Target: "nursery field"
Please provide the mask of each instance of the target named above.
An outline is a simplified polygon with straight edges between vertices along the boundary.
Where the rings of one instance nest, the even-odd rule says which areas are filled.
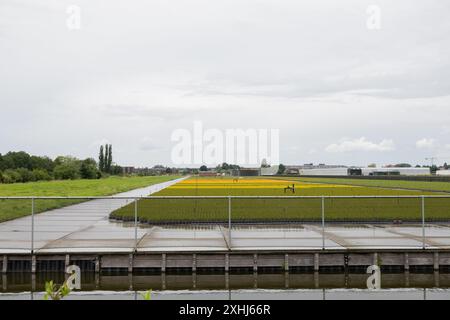
[[[450,220],[450,200],[445,193],[352,185],[300,181],[293,179],[241,178],[237,179],[226,177],[203,178],[193,177],[161,191],[152,196],[192,196],[225,197],[230,196],[245,197],[231,199],[231,211],[232,221],[241,222],[265,222],[322,221],[322,196],[326,196],[324,200],[325,217],[327,221],[377,221],[386,222],[398,220],[407,221],[422,221],[422,195],[431,195],[440,197],[425,199],[426,216],[427,220]],[[229,198],[163,199],[143,199],[138,202],[138,218],[141,222],[152,223],[216,222],[224,222],[228,220]],[[129,205],[112,213],[111,218],[126,220],[134,220],[134,205]],[[330,196],[343,196],[355,198],[330,198]],[[261,198],[244,198],[260,196]],[[264,198],[268,196],[281,198]]]

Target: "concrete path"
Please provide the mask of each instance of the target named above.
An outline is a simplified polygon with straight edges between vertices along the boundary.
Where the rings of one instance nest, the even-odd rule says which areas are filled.
[[[97,251],[101,248],[120,250],[125,247],[134,247],[134,229],[121,227],[117,225],[109,223],[108,218],[111,212],[128,204],[132,200],[114,199],[97,199],[45,212],[35,215],[34,251],[38,253],[66,247],[69,252],[74,248],[79,248],[91,251]],[[0,223],[0,254],[31,253],[31,216]],[[135,197],[146,196],[159,191],[186,178],[182,178],[118,194],[114,196]]]

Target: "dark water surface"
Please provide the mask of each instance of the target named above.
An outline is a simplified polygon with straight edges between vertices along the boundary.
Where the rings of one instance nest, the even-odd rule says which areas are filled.
[[[81,278],[82,292],[97,291],[109,291],[113,292],[132,291],[142,291],[151,290],[160,292],[169,291],[226,291],[249,290],[275,290],[279,291],[298,290],[345,289],[366,289],[367,273],[304,273],[300,272],[234,273],[225,273],[221,272],[211,273],[151,273],[134,274],[120,273],[104,273],[98,274],[84,272]],[[450,273],[436,272],[424,272],[420,273],[406,272],[399,273],[382,273],[382,289],[450,289]],[[65,279],[65,274],[60,273],[38,273],[34,276],[30,273],[9,273],[0,277],[0,293],[40,292],[44,290],[45,282],[52,280],[60,285]]]

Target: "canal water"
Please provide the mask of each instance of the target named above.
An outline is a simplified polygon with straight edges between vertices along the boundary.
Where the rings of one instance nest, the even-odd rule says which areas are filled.
[[[168,299],[185,300],[208,299],[236,300],[249,299],[276,300],[308,299],[319,300],[352,299],[408,299],[421,300],[450,299],[450,273],[428,272],[382,273],[382,291],[367,291],[366,283],[368,275],[364,273],[297,273],[293,272],[243,273],[181,273],[154,273],[132,274],[110,273],[82,273],[81,290],[70,295],[67,299],[117,299],[138,300],[142,299],[141,293],[152,289],[152,300]],[[12,273],[1,276],[0,293],[0,300],[19,299],[42,299],[45,282],[51,280],[59,284],[64,282],[66,276],[61,273],[39,273],[35,275],[28,273]]]

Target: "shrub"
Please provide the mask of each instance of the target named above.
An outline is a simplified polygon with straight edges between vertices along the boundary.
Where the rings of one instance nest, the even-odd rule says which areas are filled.
[[[97,167],[95,160],[91,159],[87,159],[81,162],[80,172],[81,178],[86,179],[98,179],[101,175]]]
[[[20,174],[16,171],[11,169],[8,169],[3,172],[2,177],[3,183],[7,183],[8,184],[12,183],[21,182],[22,178]]]
[[[32,172],[32,173],[34,176],[34,181],[47,181],[52,180],[52,177],[50,175],[46,170],[42,169],[34,169]]]
[[[67,162],[69,163],[65,163],[57,165],[54,170],[54,175],[55,179],[66,180],[72,180],[80,178],[79,170],[78,166],[73,163]]]
[[[25,168],[19,168],[15,171],[20,175],[20,181],[18,182],[26,182],[35,181],[35,178],[32,172],[29,170]]]

